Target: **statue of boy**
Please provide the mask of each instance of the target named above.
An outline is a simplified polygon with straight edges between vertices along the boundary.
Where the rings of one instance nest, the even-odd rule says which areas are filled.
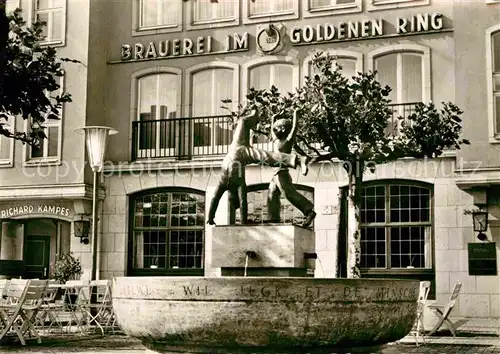
[[[285,166],[280,166],[276,171],[269,185],[268,200],[267,199],[268,215],[271,222],[280,222],[280,197],[283,193],[286,199],[293,205],[301,211],[306,218],[302,226],[307,227],[311,224],[316,216],[313,203],[299,193],[293,184],[288,168]],[[283,111],[274,116],[271,121],[271,132],[274,145],[274,150],[283,153],[290,154],[296,143],[296,135],[298,126],[297,122],[298,118],[298,110],[296,109],[293,114],[293,120],[284,117]],[[311,157],[301,157],[305,160],[306,165],[312,162]]]
[[[217,208],[221,198],[226,190],[229,194],[229,202],[234,209],[240,209],[241,219],[242,224],[246,224],[248,220],[247,215],[247,188],[245,180],[245,166],[249,164],[255,164],[268,165],[274,167],[279,167],[296,168],[300,165],[302,173],[306,175],[308,170],[306,157],[299,157],[293,154],[278,152],[270,152],[260,149],[255,148],[250,145],[250,133],[260,120],[259,107],[254,103],[249,109],[245,108],[243,112],[248,114],[243,115],[237,120],[233,135],[233,140],[229,147],[228,152],[222,163],[222,173],[215,192],[210,204],[207,223],[211,225],[215,225],[214,219]]]

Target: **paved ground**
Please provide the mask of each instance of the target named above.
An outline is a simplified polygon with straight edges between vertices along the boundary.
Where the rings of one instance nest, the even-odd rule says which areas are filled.
[[[38,344],[32,340],[28,341],[27,346],[23,347],[16,341],[5,342],[0,345],[0,353],[50,353],[67,354],[71,353],[124,354],[144,354],[146,350],[139,341],[122,335],[111,335],[103,337],[98,335],[90,336],[83,336],[73,335],[71,336],[52,336],[48,338],[43,338],[43,344]],[[305,351],[293,351],[283,352],[279,354],[306,354],[363,353],[400,354],[410,353],[435,354],[483,354],[500,353],[500,337],[471,337],[467,338],[433,337],[428,339],[426,345],[417,346],[407,338],[399,343],[395,343],[385,346],[381,349],[367,348],[361,348],[353,350]]]

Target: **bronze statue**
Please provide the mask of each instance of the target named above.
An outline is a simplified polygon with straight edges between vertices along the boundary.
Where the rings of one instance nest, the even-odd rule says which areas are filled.
[[[301,211],[306,218],[302,226],[306,227],[310,225],[316,216],[313,203],[298,192],[293,184],[288,168],[285,166],[280,166],[276,171],[270,183],[267,202],[269,220],[272,222],[280,222],[280,197],[283,193],[286,199],[293,205]],[[291,153],[296,143],[296,135],[298,126],[297,122],[298,118],[298,110],[296,109],[293,114],[293,121],[283,116],[283,111],[272,117],[271,124],[271,132],[275,150],[284,153]],[[313,159],[305,157],[307,163],[311,163]]]
[[[228,152],[222,163],[222,174],[213,197],[210,204],[207,223],[211,225],[215,225],[214,219],[217,208],[221,198],[226,190],[229,194],[229,202],[234,209],[240,209],[241,219],[242,224],[247,224],[247,188],[245,180],[245,166],[249,164],[255,164],[268,165],[274,167],[284,167],[296,169],[300,165],[302,174],[306,175],[308,170],[307,157],[298,157],[298,155],[279,152],[270,152],[260,149],[255,148],[250,145],[250,131],[258,124],[260,117],[258,105],[254,104],[249,109],[245,108],[243,113],[250,111],[238,119],[234,130],[232,143],[230,144]]]

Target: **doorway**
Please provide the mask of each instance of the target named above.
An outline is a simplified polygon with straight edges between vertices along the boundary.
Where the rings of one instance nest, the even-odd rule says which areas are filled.
[[[50,257],[50,236],[46,235],[27,235],[25,247],[25,252],[24,256],[26,271],[26,277],[30,279],[47,279],[49,275]]]

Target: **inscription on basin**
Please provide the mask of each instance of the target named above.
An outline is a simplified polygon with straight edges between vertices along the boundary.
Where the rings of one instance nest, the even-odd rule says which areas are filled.
[[[146,285],[135,285],[119,286],[117,290],[118,297],[125,298],[152,298],[164,300],[189,299],[202,301],[212,299],[225,300],[276,301],[311,301],[315,302],[376,301],[414,301],[418,289],[410,287],[375,287],[351,286],[334,286],[308,285],[302,286],[298,285],[290,286],[271,285],[257,286],[245,284],[231,287],[212,287],[208,285],[201,285],[193,283],[179,285],[175,284],[165,284],[161,288],[161,294],[158,287],[150,288]]]

